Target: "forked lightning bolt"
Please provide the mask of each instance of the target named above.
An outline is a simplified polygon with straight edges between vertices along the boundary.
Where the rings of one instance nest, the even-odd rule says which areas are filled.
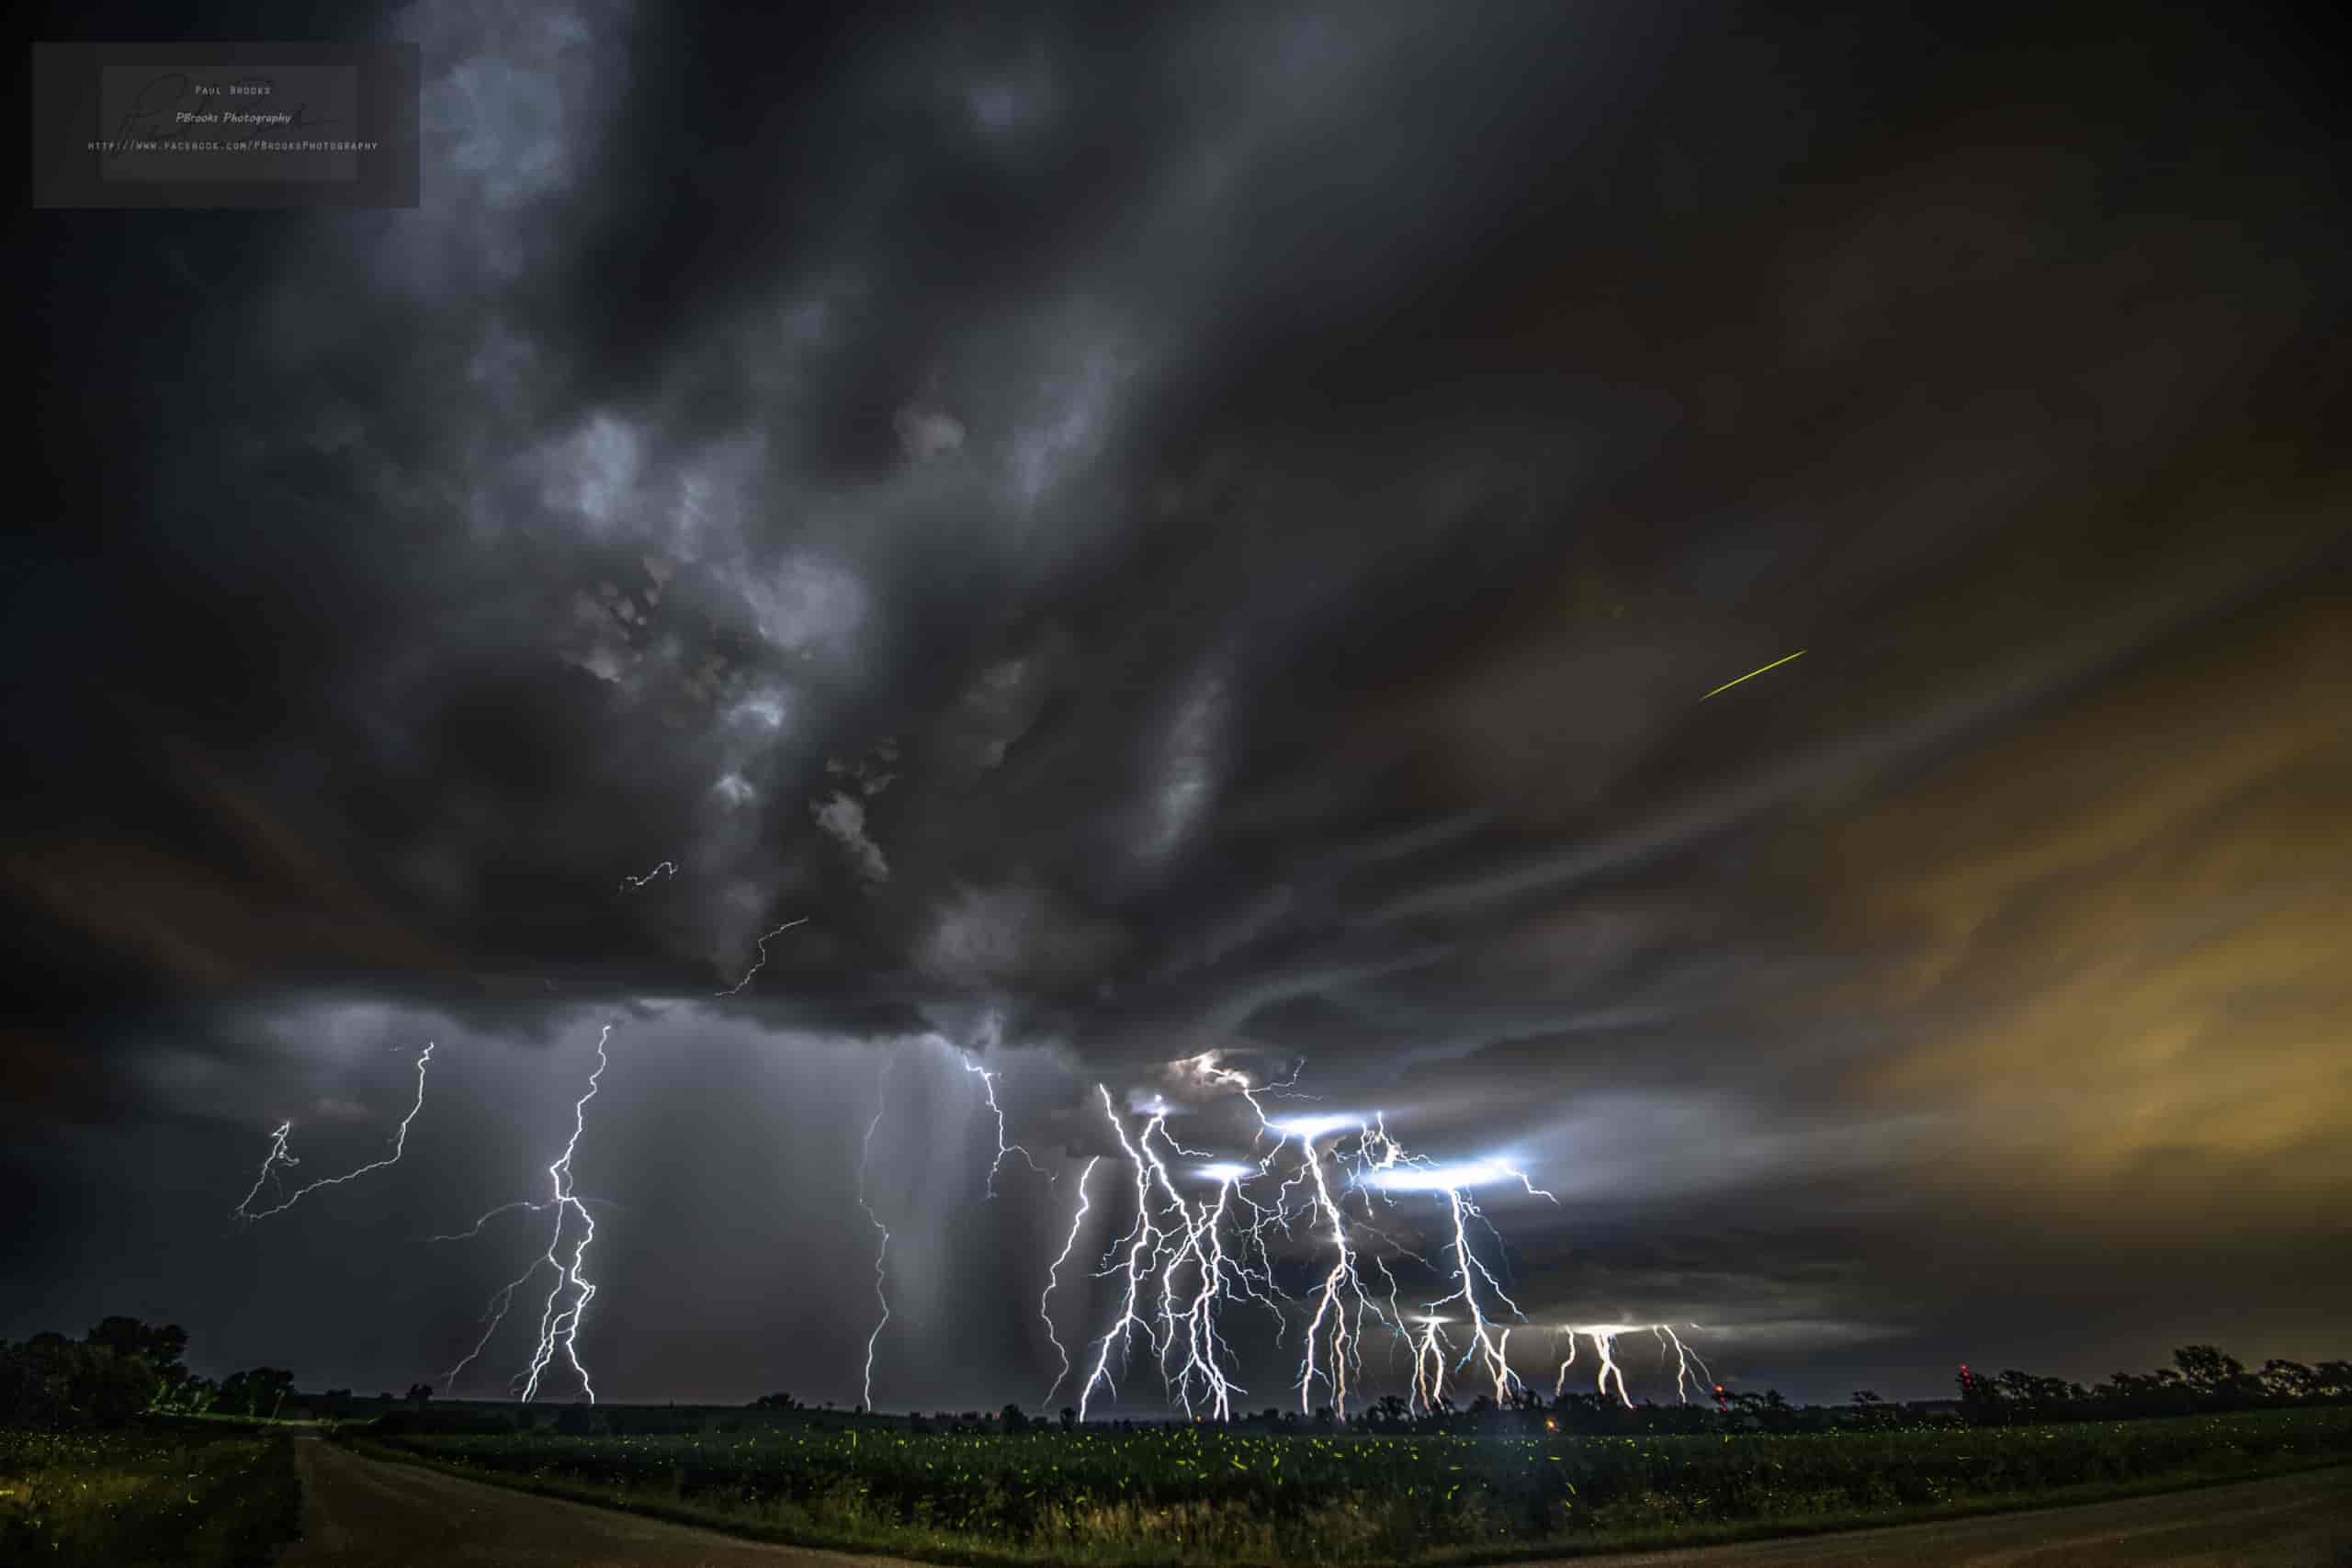
[[[1007,1142],[1005,1115],[995,1095],[995,1074],[959,1055],[959,1063],[967,1073],[978,1077],[981,1081],[985,1102],[994,1120],[996,1134],[996,1151],[987,1179],[986,1196],[992,1201],[996,1195],[996,1179],[1006,1158],[1017,1153],[1039,1176],[1047,1174],[1024,1146]]]
[[[1613,1382],[1618,1399],[1626,1408],[1633,1408],[1623,1373],[1615,1359],[1615,1341],[1620,1336],[1646,1329],[1660,1340],[1661,1356],[1669,1346],[1676,1356],[1678,1397],[1687,1405],[1690,1389],[1695,1385],[1703,1393],[1710,1377],[1704,1363],[1667,1324],[1565,1325],[1555,1333],[1567,1335],[1567,1355],[1560,1363],[1555,1383],[1555,1396],[1564,1390],[1567,1372],[1576,1360],[1576,1336],[1584,1335],[1592,1344],[1597,1363],[1595,1392],[1605,1399]],[[1696,1379],[1690,1370],[1694,1362],[1700,1371]]]
[[[584,1129],[585,1107],[598,1093],[602,1075],[609,1064],[606,1048],[613,1025],[603,1025],[596,1046],[596,1065],[575,1107],[574,1130],[560,1156],[548,1168],[552,1194],[548,1201],[503,1205],[482,1215],[469,1231],[447,1239],[461,1239],[478,1234],[488,1218],[516,1207],[556,1210],[556,1219],[547,1248],[522,1274],[493,1293],[484,1314],[485,1328],[474,1346],[443,1379],[442,1392],[448,1393],[468,1366],[482,1353],[501,1325],[515,1293],[545,1266],[554,1270],[555,1278],[543,1310],[538,1340],[528,1366],[513,1380],[526,1404],[535,1397],[544,1373],[560,1349],[577,1376],[586,1397],[594,1404],[595,1396],[591,1379],[576,1350],[577,1336],[596,1289],[582,1272],[585,1252],[594,1237],[594,1225],[585,1201],[575,1195],[571,1164]],[[577,1217],[579,1234],[567,1264],[561,1256],[567,1215]],[[559,1309],[568,1285],[574,1292],[572,1301]]]
[[[307,1194],[325,1187],[346,1183],[365,1174],[396,1164],[403,1154],[406,1134],[424,1103],[426,1070],[435,1048],[434,1043],[428,1043],[416,1061],[417,1085],[415,1100],[409,1113],[399,1122],[391,1155],[337,1176],[321,1179],[297,1190],[272,1207],[257,1211],[249,1208],[264,1183],[273,1179],[277,1168],[299,1165],[299,1161],[285,1151],[292,1123],[289,1119],[274,1131],[272,1147],[254,1187],[232,1213],[246,1220],[262,1220],[289,1209]]]

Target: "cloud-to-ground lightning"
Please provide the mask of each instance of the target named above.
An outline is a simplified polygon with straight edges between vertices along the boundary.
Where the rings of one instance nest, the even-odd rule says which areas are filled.
[[[1153,1326],[1136,1311],[1143,1282],[1152,1270],[1146,1266],[1147,1254],[1165,1247],[1167,1236],[1155,1223],[1150,1172],[1118,1116],[1106,1086],[1096,1085],[1105,1113],[1134,1170],[1137,1213],[1133,1227],[1116,1245],[1125,1252],[1125,1262],[1103,1269],[1104,1274],[1116,1273],[1124,1278],[1119,1317],[1097,1342],[1095,1364],[1080,1392],[1079,1412],[1082,1422],[1098,1386],[1116,1392],[1108,1369],[1114,1340],[1124,1349],[1132,1344],[1132,1329],[1140,1324],[1149,1337]],[[1144,1134],[1147,1139],[1165,1114],[1159,1112],[1147,1123]]]
[[[873,1139],[888,1108],[888,1085],[898,1056],[895,1052],[886,1057],[878,1077],[875,1110],[863,1138],[858,1175],[857,1202],[879,1237],[874,1268],[875,1292],[880,1312],[866,1343],[864,1369],[862,1410],[873,1411],[872,1392],[873,1371],[877,1345],[891,1314],[887,1292],[887,1260],[891,1234],[872,1208],[867,1190]]]
[[[322,1188],[345,1183],[364,1175],[397,1163],[402,1156],[408,1130],[424,1104],[426,1073],[435,1044],[428,1042],[416,1062],[417,1082],[415,1100],[409,1113],[399,1123],[393,1142],[393,1152],[388,1156],[337,1176],[321,1179],[294,1190],[271,1208],[255,1211],[249,1207],[264,1183],[270,1179],[278,1166],[290,1167],[300,1162],[286,1152],[286,1144],[291,1129],[290,1119],[273,1133],[273,1147],[253,1189],[233,1213],[238,1217],[253,1221],[266,1218],[291,1208],[304,1196]]]
[[[1805,649],[1795,652],[1726,682],[1704,694],[1700,700],[1703,701],[1755,677],[1778,668],[1804,655]]]
[[[543,1310],[539,1337],[527,1368],[512,1381],[522,1385],[521,1398],[526,1403],[536,1395],[544,1372],[560,1348],[578,1377],[586,1398],[595,1401],[592,1381],[577,1352],[577,1336],[595,1289],[581,1272],[586,1250],[594,1238],[594,1224],[585,1201],[574,1193],[571,1163],[584,1130],[585,1106],[598,1093],[601,1077],[609,1064],[606,1048],[613,1025],[603,1025],[596,1046],[596,1066],[575,1106],[574,1128],[560,1156],[548,1168],[553,1193],[545,1203],[530,1201],[503,1205],[482,1215],[469,1231],[449,1240],[475,1235],[491,1216],[516,1207],[556,1210],[555,1223],[546,1250],[519,1276],[493,1293],[484,1314],[485,1328],[476,1343],[442,1380],[443,1393],[450,1391],[466,1368],[482,1353],[503,1322],[515,1293],[546,1265],[557,1275]],[[567,1265],[560,1257],[567,1214],[576,1214],[581,1230]],[[572,1301],[560,1311],[557,1305],[569,1284],[575,1292]]]
[[[1267,1251],[1273,1232],[1294,1242],[1293,1213],[1302,1209],[1316,1245],[1330,1248],[1312,1292],[1296,1382],[1302,1412],[1312,1412],[1318,1386],[1328,1389],[1334,1416],[1345,1421],[1366,1325],[1381,1321],[1404,1337],[1396,1280],[1382,1259],[1365,1255],[1333,1178],[1344,1175],[1354,1189],[1444,1191],[1453,1221],[1455,1291],[1430,1304],[1416,1344],[1415,1391],[1437,1397],[1443,1377],[1436,1309],[1456,1300],[1466,1304],[1474,1329],[1471,1355],[1482,1355],[1499,1398],[1518,1384],[1508,1362],[1509,1327],[1489,1321],[1482,1296],[1524,1317],[1470,1244],[1468,1222],[1486,1218],[1463,1193],[1471,1187],[1506,1179],[1549,1199],[1524,1173],[1496,1160],[1444,1167],[1406,1151],[1378,1117],[1329,1114],[1269,1118],[1259,1084],[1210,1053],[1173,1065],[1185,1076],[1236,1090],[1256,1114],[1261,1156],[1255,1166],[1211,1163],[1195,1173],[1216,1183],[1214,1198],[1190,1201],[1179,1191],[1158,1144],[1191,1156],[1167,1131],[1168,1106],[1158,1101],[1133,1137],[1103,1085],[1096,1090],[1134,1173],[1136,1218],[1107,1257],[1102,1273],[1121,1280],[1118,1314],[1098,1340],[1079,1407],[1083,1417],[1098,1390],[1113,1390],[1111,1354],[1126,1350],[1139,1324],[1153,1343],[1172,1402],[1191,1415],[1197,1400],[1223,1419],[1238,1387],[1226,1369],[1231,1355],[1216,1325],[1220,1306],[1243,1298],[1263,1303],[1283,1321]],[[1385,1313],[1363,1278],[1365,1264],[1377,1268],[1388,1285]],[[1280,1175],[1279,1189],[1264,1202],[1246,1190],[1251,1178]],[[1156,1286],[1157,1310],[1148,1316],[1142,1304],[1148,1284]],[[1234,1221],[1238,1254],[1225,1245],[1229,1219]]]
[[[996,1195],[996,1181],[1003,1163],[1011,1155],[1018,1154],[1039,1176],[1047,1174],[1025,1147],[1007,1141],[1005,1114],[995,1095],[995,1079],[998,1075],[980,1066],[978,1063],[959,1057],[960,1064],[966,1072],[978,1077],[982,1085],[985,1102],[994,1120],[997,1146],[986,1182],[986,1196],[992,1201]]]
[[[733,987],[714,994],[721,998],[731,997],[741,991],[763,966],[767,959],[766,943],[784,931],[808,922],[808,916],[784,923],[757,939],[758,957]]]
[[[656,879],[675,874],[677,867],[674,862],[664,860],[657,864],[646,874],[623,877],[620,886],[623,891],[640,888]]]
[[[1606,1398],[1613,1382],[1619,1403],[1632,1409],[1622,1368],[1617,1364],[1615,1341],[1620,1336],[1647,1330],[1659,1339],[1661,1357],[1669,1346],[1676,1356],[1677,1391],[1680,1402],[1688,1404],[1690,1387],[1697,1386],[1703,1392],[1708,1375],[1704,1361],[1689,1348],[1669,1325],[1600,1324],[1563,1326],[1555,1332],[1567,1335],[1567,1354],[1560,1363],[1555,1389],[1555,1396],[1564,1391],[1567,1372],[1575,1362],[1577,1336],[1582,1335],[1591,1342],[1597,1361],[1595,1393]],[[1698,1379],[1690,1371],[1693,1362],[1699,1367]]]
[[[1060,1370],[1040,1403],[1048,1406],[1057,1392],[1071,1372],[1072,1365],[1068,1349],[1059,1339],[1049,1311],[1050,1297],[1057,1284],[1058,1269],[1069,1258],[1077,1243],[1090,1203],[1088,1182],[1101,1156],[1090,1156],[1079,1176],[1077,1204],[1063,1248],[1049,1267],[1047,1281],[1039,1302],[1039,1315],[1060,1362]]]
[[[573,1193],[572,1160],[584,1128],[585,1105],[597,1095],[601,1077],[608,1064],[605,1047],[613,1026],[604,1025],[596,1047],[597,1066],[589,1077],[587,1090],[576,1103],[574,1130],[560,1156],[548,1168],[558,1218],[545,1259],[559,1274],[543,1310],[540,1340],[526,1377],[522,1398],[526,1404],[535,1395],[541,1377],[560,1344],[591,1404],[596,1398],[588,1372],[576,1353],[577,1334],[596,1290],[581,1272],[585,1252],[596,1234],[593,1217]],[[558,1259],[566,1213],[577,1213],[582,1231],[568,1266]],[[568,1283],[577,1293],[569,1306],[559,1311],[556,1304]]]

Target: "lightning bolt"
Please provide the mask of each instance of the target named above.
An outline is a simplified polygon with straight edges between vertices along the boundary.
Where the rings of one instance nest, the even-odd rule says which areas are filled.
[[[417,1079],[416,1096],[411,1111],[399,1123],[390,1156],[337,1176],[322,1179],[299,1189],[271,1208],[256,1211],[249,1207],[264,1182],[271,1179],[277,1167],[299,1165],[299,1161],[286,1152],[286,1145],[292,1122],[285,1122],[273,1134],[273,1145],[254,1188],[232,1213],[238,1217],[254,1222],[287,1211],[311,1191],[344,1183],[398,1162],[403,1153],[406,1134],[424,1103],[426,1072],[435,1044],[428,1043],[416,1061]]]
[[[253,1187],[232,1213],[238,1215],[245,1215],[265,1184],[273,1180],[277,1168],[281,1165],[288,1167],[299,1166],[300,1160],[287,1152],[287,1145],[292,1124],[289,1118],[272,1133],[272,1147],[265,1159]],[[281,1181],[277,1188],[282,1195],[283,1186]]]
[[[996,1180],[1002,1165],[1011,1155],[1017,1154],[1040,1176],[1047,1174],[1024,1146],[1007,1143],[1005,1115],[996,1097],[994,1082],[998,1075],[983,1068],[976,1063],[959,1055],[959,1063],[967,1073],[978,1077],[981,1081],[986,1106],[994,1117],[996,1134],[996,1152],[987,1179],[986,1196],[991,1201],[996,1195]]]
[[[584,1127],[584,1107],[598,1092],[600,1078],[609,1063],[605,1048],[613,1025],[602,1027],[596,1048],[597,1065],[590,1076],[586,1090],[575,1105],[575,1130],[559,1158],[548,1168],[557,1212],[556,1226],[544,1259],[559,1274],[543,1310],[539,1343],[525,1378],[522,1400],[526,1404],[535,1396],[542,1375],[560,1345],[592,1404],[596,1399],[588,1373],[576,1354],[577,1331],[597,1290],[580,1270],[595,1229],[592,1214],[573,1194],[571,1163]],[[566,1213],[577,1213],[582,1231],[567,1266],[558,1260]],[[568,1283],[579,1292],[571,1305],[559,1313],[556,1304]]]
[[[1595,1393],[1606,1398],[1613,1382],[1619,1402],[1627,1408],[1633,1408],[1622,1369],[1615,1358],[1615,1341],[1623,1335],[1646,1330],[1658,1338],[1662,1359],[1669,1347],[1677,1360],[1677,1392],[1681,1403],[1688,1404],[1690,1387],[1696,1386],[1703,1393],[1711,1379],[1704,1363],[1679,1337],[1669,1325],[1604,1324],[1564,1326],[1554,1333],[1567,1336],[1567,1355],[1559,1364],[1555,1391],[1556,1396],[1564,1390],[1566,1376],[1576,1359],[1577,1335],[1583,1335],[1592,1345],[1597,1361]],[[1705,1381],[1698,1381],[1690,1369],[1695,1363]]]
[[[1443,1319],[1432,1314],[1422,1317],[1423,1333],[1415,1343],[1413,1402],[1415,1407],[1435,1413],[1442,1397],[1447,1349],[1441,1334]]]
[[[1677,1384],[1679,1399],[1685,1404],[1690,1403],[1690,1389],[1695,1385],[1703,1397],[1713,1379],[1704,1362],[1695,1352],[1689,1349],[1670,1325],[1653,1325],[1653,1333],[1661,1337],[1663,1343],[1670,1343],[1677,1359]],[[1697,1377],[1691,1375],[1690,1368],[1695,1361],[1699,1370]]]
[[[1135,1171],[1136,1214],[1133,1228],[1117,1245],[1127,1249],[1125,1263],[1103,1269],[1103,1274],[1119,1273],[1125,1278],[1120,1315],[1099,1340],[1094,1368],[1081,1390],[1079,1410],[1083,1422],[1098,1385],[1116,1393],[1107,1367],[1114,1339],[1125,1351],[1132,1343],[1132,1329],[1140,1324],[1150,1336],[1153,1327],[1137,1311],[1138,1297],[1148,1271],[1144,1265],[1147,1251],[1163,1248],[1167,1238],[1154,1222],[1149,1169],[1114,1109],[1106,1086],[1096,1086],[1106,1115]],[[1144,1129],[1147,1139],[1165,1113],[1158,1112]]]
[[[764,965],[767,959],[766,943],[775,936],[808,921],[806,917],[784,923],[757,939],[758,957],[735,986],[727,990],[715,993],[718,998],[731,997],[741,992]]]
[[[1801,650],[1750,671],[1707,693],[1699,700],[1703,701],[1755,677],[1786,664],[1802,656],[1806,650]]]
[[[1329,1361],[1325,1376],[1332,1390],[1334,1415],[1345,1421],[1349,1369],[1357,1359],[1358,1331],[1350,1327],[1347,1294],[1352,1294],[1361,1311],[1376,1312],[1364,1295],[1341,1210],[1332,1197],[1321,1160],[1317,1156],[1313,1134],[1302,1131],[1299,1139],[1306,1173],[1312,1183],[1314,1209],[1329,1221],[1335,1255],[1331,1268],[1326,1275],[1306,1335],[1304,1357],[1298,1385],[1302,1413],[1310,1413],[1318,1344],[1325,1340],[1327,1318]]]
[[[519,1208],[557,1213],[548,1248],[519,1276],[492,1294],[481,1320],[485,1325],[476,1343],[443,1379],[442,1390],[448,1393],[468,1366],[480,1357],[500,1327],[514,1296],[545,1266],[555,1269],[556,1279],[543,1311],[539,1338],[527,1369],[512,1381],[525,1385],[522,1398],[527,1403],[536,1393],[542,1375],[560,1348],[591,1403],[596,1398],[590,1379],[576,1352],[577,1332],[595,1289],[580,1271],[584,1254],[595,1233],[586,1202],[572,1190],[571,1162],[583,1130],[585,1106],[598,1092],[601,1077],[608,1065],[606,1047],[613,1025],[603,1026],[596,1047],[597,1064],[575,1106],[574,1129],[561,1154],[548,1168],[553,1195],[545,1202],[525,1201],[499,1206],[479,1217],[469,1231],[435,1240],[463,1240],[478,1234],[491,1217]],[[567,1213],[577,1213],[582,1231],[567,1266],[560,1257]],[[568,1283],[577,1289],[576,1300],[560,1313],[556,1307]]]
[[[1460,1303],[1470,1331],[1456,1369],[1477,1360],[1499,1404],[1523,1386],[1509,1363],[1512,1326],[1495,1316],[1526,1317],[1472,1241],[1471,1222],[1495,1228],[1467,1193],[1475,1187],[1513,1180],[1532,1195],[1557,1201],[1523,1171],[1497,1159],[1445,1167],[1411,1152],[1388,1132],[1384,1117],[1329,1114],[1272,1118],[1261,1097],[1296,1083],[1263,1086],[1209,1054],[1170,1065],[1204,1082],[1237,1090],[1258,1118],[1256,1165],[1208,1165],[1194,1173],[1216,1182],[1214,1197],[1194,1202],[1180,1191],[1165,1153],[1196,1156],[1169,1132],[1166,1102],[1155,1102],[1133,1135],[1104,1084],[1096,1092],[1133,1174],[1136,1219],[1107,1254],[1098,1277],[1118,1277],[1120,1303],[1108,1328],[1095,1341],[1079,1406],[1083,1419],[1100,1390],[1116,1393],[1111,1357],[1129,1357],[1136,1326],[1146,1330],[1175,1406],[1225,1420],[1240,1388],[1227,1370],[1234,1359],[1216,1325],[1220,1306],[1247,1298],[1264,1303],[1284,1323],[1268,1250],[1277,1236],[1295,1243],[1295,1215],[1317,1246],[1332,1249],[1310,1297],[1297,1382],[1302,1412],[1312,1412],[1318,1387],[1328,1389],[1333,1416],[1344,1422],[1362,1370],[1363,1329],[1383,1322],[1413,1351],[1414,1406],[1434,1410],[1442,1399],[1451,1352],[1441,1308]],[[1396,1277],[1372,1246],[1417,1258],[1378,1227],[1374,1194],[1426,1190],[1445,1196],[1453,1289],[1425,1307],[1409,1334]],[[1062,1263],[1073,1249],[1087,1197],[1081,1181],[1080,1206],[1039,1303],[1044,1318]],[[1337,1176],[1363,1195],[1364,1219],[1351,1222]],[[1387,1287],[1385,1311],[1363,1278],[1366,1265],[1378,1269]],[[1258,1178],[1278,1183],[1264,1201],[1248,1190]]]
[[[867,1197],[867,1181],[873,1139],[887,1110],[887,1086],[897,1059],[896,1052],[886,1057],[877,1080],[876,1110],[864,1135],[858,1178],[858,1204],[879,1236],[875,1264],[875,1292],[881,1311],[866,1343],[864,1374],[863,1409],[869,1414],[873,1409],[871,1387],[876,1346],[891,1314],[887,1293],[887,1256],[891,1235],[888,1229],[876,1214]]]
[[[1047,1304],[1057,1281],[1058,1269],[1067,1261],[1074,1248],[1090,1205],[1088,1181],[1101,1156],[1090,1156],[1080,1175],[1078,1185],[1078,1201],[1065,1245],[1049,1268],[1047,1282],[1040,1298],[1039,1314],[1060,1361],[1060,1370],[1041,1403],[1049,1406],[1054,1396],[1071,1371],[1072,1366],[1069,1351],[1058,1338]]]
[[[646,874],[623,878],[620,885],[621,890],[625,891],[640,888],[652,881],[664,876],[674,875],[677,870],[676,863],[665,859]]]

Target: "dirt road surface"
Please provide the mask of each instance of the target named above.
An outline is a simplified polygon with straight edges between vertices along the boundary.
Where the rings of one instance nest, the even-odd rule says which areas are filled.
[[[2158,1564],[2199,1568],[2352,1568],[2352,1469],[2334,1467],[2277,1478],[2119,1501],[1703,1549],[1687,1549],[1579,1559],[1529,1568],[1789,1568],[1815,1563],[1858,1568],[2140,1568]]]
[[[1732,1546],[1568,1559],[1528,1568],[1789,1568],[1813,1563],[1903,1568],[2139,1568],[2158,1563],[2203,1568],[2352,1568],[2352,1469],[2338,1467],[2290,1476],[2130,1500]],[[899,1560],[768,1545],[460,1479],[414,1466],[364,1459],[312,1438],[301,1438],[296,1452],[304,1487],[304,1539],[281,1558],[282,1568],[458,1568],[468,1563],[518,1568],[916,1568]]]
[[[916,1568],[898,1560],[764,1544],[448,1476],[416,1466],[365,1459],[312,1437],[297,1438],[297,1461],[303,1486],[303,1539],[280,1558],[281,1568],[458,1568],[460,1564],[509,1568]]]

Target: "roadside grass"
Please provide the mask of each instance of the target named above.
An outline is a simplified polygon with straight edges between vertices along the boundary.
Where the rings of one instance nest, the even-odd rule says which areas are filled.
[[[1275,1436],[1209,1429],[936,1437],[817,1430],[742,1436],[562,1437],[548,1434],[368,1439],[362,1427],[343,1434],[364,1453],[425,1463],[453,1474],[767,1540],[969,1564],[1177,1565],[1277,1563],[1464,1564],[1814,1533],[2137,1495],[2352,1462],[2352,1409],[2335,1408],[2060,1426],[1813,1434],[1600,1438]]]
[[[300,1493],[287,1437],[241,1425],[175,1422],[141,1425],[125,1430],[58,1433],[0,1429],[0,1562],[115,1568],[153,1564],[181,1568],[234,1568],[267,1562],[275,1547],[299,1530]]]

